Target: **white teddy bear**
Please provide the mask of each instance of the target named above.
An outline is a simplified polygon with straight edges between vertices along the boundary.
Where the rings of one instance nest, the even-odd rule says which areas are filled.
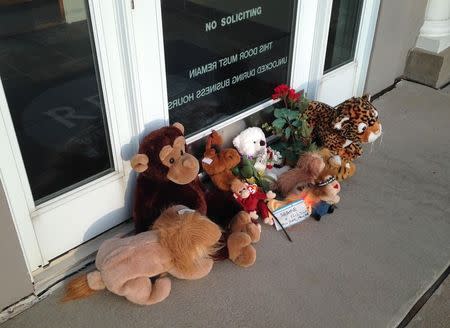
[[[250,127],[243,131],[233,139],[233,144],[240,154],[255,162],[254,167],[260,174],[264,174],[271,177],[276,180],[278,176],[290,168],[287,166],[280,168],[275,168],[274,165],[281,165],[283,161],[281,154],[277,151],[267,146],[267,143],[265,135],[262,129],[257,127]]]

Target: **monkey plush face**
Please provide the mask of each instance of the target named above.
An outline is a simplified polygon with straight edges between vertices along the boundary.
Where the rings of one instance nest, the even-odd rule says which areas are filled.
[[[235,179],[231,184],[231,190],[234,194],[243,199],[245,199],[249,197],[251,193],[246,184],[240,180],[239,179]]]
[[[177,184],[183,185],[188,184],[194,180],[198,175],[199,169],[199,162],[193,155],[186,153],[186,144],[184,136],[184,128],[180,123],[176,123],[169,127],[164,127],[154,131],[144,138],[139,149],[139,154],[135,155],[131,161],[132,168],[137,172],[149,178],[161,181],[171,181]]]

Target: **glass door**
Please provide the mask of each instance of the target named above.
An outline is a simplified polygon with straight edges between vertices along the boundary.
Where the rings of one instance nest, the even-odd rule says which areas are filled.
[[[0,76],[2,88],[0,105],[11,153],[18,167],[17,173],[28,210],[32,227],[41,259],[36,256],[37,251],[28,252],[32,270],[38,263],[43,264],[128,218],[128,209],[125,204],[126,178],[124,162],[120,152],[120,145],[128,143],[131,138],[124,92],[115,90],[126,89],[117,80],[125,80],[120,69],[115,71],[111,66],[120,58],[118,40],[114,19],[105,15],[114,8],[111,1],[102,1],[103,6],[82,0],[31,0],[0,2]],[[14,204],[20,196],[10,192],[9,197]],[[7,190],[11,191],[12,178],[8,176],[9,181],[5,181]],[[113,37],[106,35],[105,31],[112,30]]]
[[[320,57],[322,62],[319,81],[316,92],[316,98],[332,105],[336,105],[353,96],[362,94],[372,43],[377,17],[379,1],[363,0],[333,0],[328,2],[328,6],[322,7],[322,14],[325,12],[329,18],[329,23],[324,31],[323,36],[326,41],[322,47]]]

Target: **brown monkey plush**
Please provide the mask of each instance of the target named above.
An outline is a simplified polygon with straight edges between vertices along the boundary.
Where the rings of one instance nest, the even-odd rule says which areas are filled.
[[[198,160],[186,151],[186,147],[184,135],[184,128],[179,122],[171,126],[161,128],[152,132],[142,140],[138,154],[131,159],[131,166],[136,172],[140,173],[137,181],[133,213],[136,233],[146,231],[151,226],[163,210],[173,205],[183,205],[198,212],[203,215],[207,215],[210,219],[221,226],[227,232],[235,221],[248,214],[240,211],[239,205],[235,201],[230,193],[218,192],[211,192],[205,193],[204,188],[198,178],[199,166]],[[253,238],[247,238],[244,231],[234,232],[227,234],[228,257],[233,253],[233,258],[229,257],[232,261],[241,266],[246,267],[252,265],[256,258],[256,252],[252,245]]]
[[[198,160],[192,155],[186,152],[184,133],[184,128],[179,122],[171,126],[161,128],[152,132],[143,139],[139,149],[139,153],[132,158],[131,165],[136,172],[140,173],[137,181],[134,204],[133,216],[137,233],[146,231],[159,216],[162,210],[174,204],[180,204],[197,211],[206,216],[207,208],[205,197],[198,178],[199,166]]]
[[[214,130],[208,138],[205,151],[202,161],[202,166],[204,170],[210,177],[215,186],[222,191],[230,191],[231,183],[235,178],[231,170],[239,164],[241,160],[241,156],[239,155],[238,151],[232,148],[225,149],[220,151],[218,148],[224,143],[220,135]]]

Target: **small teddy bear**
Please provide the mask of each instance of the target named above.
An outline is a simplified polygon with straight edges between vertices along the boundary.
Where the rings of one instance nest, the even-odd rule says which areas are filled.
[[[245,183],[238,179],[234,179],[231,184],[231,192],[233,190],[234,196],[239,203],[243,207],[244,211],[248,212],[253,220],[257,220],[260,216],[264,223],[269,225],[273,225],[274,223],[266,203],[266,200],[274,199],[277,195],[271,191],[269,191],[266,193],[260,191],[256,185],[249,185]]]
[[[283,164],[283,159],[281,154],[277,151],[267,146],[267,143],[265,135],[262,129],[257,127],[250,127],[243,131],[233,139],[233,144],[240,154],[245,158],[251,160],[257,172],[261,175],[266,175],[276,180],[279,175],[289,169],[289,167],[277,168]]]

